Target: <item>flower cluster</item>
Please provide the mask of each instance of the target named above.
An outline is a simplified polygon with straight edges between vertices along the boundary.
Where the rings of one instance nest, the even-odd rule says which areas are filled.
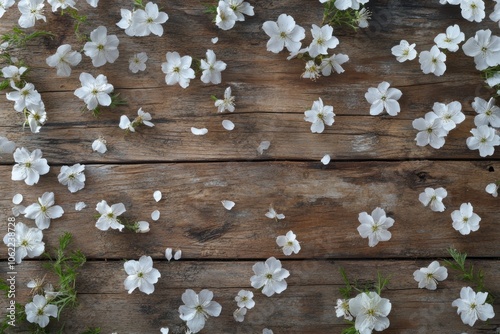
[[[237,21],[245,21],[245,15],[250,16],[254,16],[254,7],[247,2],[243,0],[220,0],[217,6],[211,9],[216,12],[215,22],[218,27],[223,30],[228,30],[232,29]]]
[[[315,80],[321,76],[329,76],[332,72],[343,73],[344,71],[341,65],[349,60],[348,56],[344,54],[337,54],[329,55],[327,50],[336,48],[340,43],[337,37],[333,36],[333,27],[329,25],[318,26],[313,24],[311,30],[312,40],[309,46],[301,49],[302,45],[302,41],[305,37],[305,29],[297,24],[291,15],[281,14],[276,21],[265,21],[262,27],[264,31],[270,38],[267,44],[267,50],[274,53],[280,53],[285,47],[290,53],[289,60],[296,57],[306,60],[305,71],[301,77]]]
[[[126,9],[121,9],[121,19],[117,24],[117,26],[124,30],[128,36],[148,36],[152,34],[159,36],[163,36],[164,30],[162,25],[167,21],[169,17],[167,13],[159,11],[158,5],[152,2],[149,2],[144,6],[141,1],[135,1],[135,5],[140,8],[135,8],[131,11]]]

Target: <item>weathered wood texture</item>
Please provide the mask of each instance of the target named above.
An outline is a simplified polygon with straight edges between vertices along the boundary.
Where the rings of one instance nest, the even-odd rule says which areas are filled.
[[[121,39],[120,56],[115,63],[94,69],[86,55],[81,64],[75,68],[70,78],[54,78],[56,72],[45,64],[45,60],[61,43],[71,43],[76,49],[83,44],[76,41],[69,28],[72,20],[48,13],[48,24],[37,23],[37,27],[53,31],[59,36],[52,40],[48,39],[22,54],[34,68],[29,77],[42,94],[50,118],[40,135],[20,130],[21,116],[12,111],[12,103],[0,98],[0,117],[4,119],[2,132],[20,145],[32,148],[35,141],[43,146],[46,156],[53,162],[193,161],[249,159],[276,159],[319,160],[326,152],[341,160],[366,159],[479,158],[478,152],[468,150],[464,141],[470,134],[474,112],[469,104],[475,96],[488,97],[491,92],[487,90],[471,58],[460,52],[448,54],[447,71],[443,77],[422,74],[418,61],[398,63],[390,53],[390,48],[406,37],[417,44],[419,50],[430,49],[435,35],[455,23],[460,15],[457,6],[442,6],[434,1],[420,1],[418,7],[406,1],[377,1],[370,6],[373,13],[372,28],[357,32],[339,30],[337,34],[341,42],[335,51],[348,54],[351,60],[345,64],[345,73],[322,78],[315,82],[299,78],[305,62],[298,60],[287,61],[285,53],[275,54],[266,51],[267,37],[261,28],[263,21],[274,19],[283,12],[293,16],[304,28],[321,21],[321,6],[310,0],[309,10],[303,10],[304,1],[262,1],[257,6],[256,16],[238,24],[231,31],[220,31],[211,22],[198,1],[170,1],[164,8],[171,15],[165,26],[166,36],[137,38],[127,36],[114,24],[120,20],[119,9],[128,5],[127,1],[115,1],[97,9],[86,10],[93,24],[88,30],[103,24]],[[207,48],[214,49],[219,59],[227,61],[228,67],[223,73],[223,85],[204,85],[196,78],[187,89],[166,85],[160,68],[168,50],[203,58]],[[414,140],[416,133],[410,122],[430,111],[434,102],[449,102],[453,100],[461,101],[468,120],[449,135],[445,147],[440,150],[416,147]],[[72,92],[80,86],[78,75],[83,71],[105,75],[129,104],[114,110],[106,110],[98,119],[78,111],[84,105]],[[368,115],[369,106],[364,97],[366,90],[385,80],[404,91],[401,103],[402,113],[396,117],[372,117]],[[311,133],[302,115],[319,96],[335,108],[336,122],[321,135]],[[156,127],[129,136],[118,128],[120,114],[135,115],[139,107],[152,113]],[[209,96],[222,96],[225,86],[233,87],[237,108],[234,114],[218,114]],[[133,75],[128,71],[128,60],[133,53],[146,50],[149,58],[146,72]],[[91,154],[90,143],[101,134],[109,141],[110,151],[105,155]],[[479,27],[462,19],[459,24],[469,38]],[[190,126],[209,128],[209,134],[201,138],[191,135]],[[271,140],[271,147],[263,157],[255,150],[262,140]],[[220,126],[223,119],[231,119],[237,126],[230,134]],[[219,36],[219,42],[213,46],[209,39]],[[480,25],[494,27],[493,21]]]
[[[11,101],[0,95],[0,134],[31,150],[41,148],[52,169],[34,188],[10,180],[12,156],[2,156],[0,171],[0,231],[5,231],[14,193],[22,193],[28,206],[46,191],[54,191],[66,214],[43,233],[48,250],[52,250],[63,230],[74,234],[73,249],[81,249],[89,258],[78,281],[80,306],[63,316],[67,333],[78,333],[88,326],[102,327],[104,333],[158,333],[161,326],[169,326],[174,334],[181,333],[178,312],[184,290],[210,288],[224,308],[220,318],[209,320],[203,333],[261,333],[265,326],[277,333],[339,334],[345,326],[335,315],[334,307],[342,283],[338,268],[343,267],[351,278],[372,282],[378,271],[393,278],[385,295],[393,303],[388,334],[467,333],[494,334],[500,326],[498,316],[487,323],[478,322],[473,329],[463,325],[451,304],[464,284],[454,273],[434,291],[419,290],[411,273],[434,260],[448,256],[445,248],[452,246],[471,255],[475,267],[484,268],[487,289],[500,296],[498,200],[485,193],[485,185],[500,179],[499,153],[483,160],[466,146],[475,113],[470,104],[476,96],[488,99],[491,94],[470,58],[461,51],[448,54],[445,76],[423,75],[417,60],[400,64],[389,52],[402,38],[417,44],[417,51],[430,50],[435,36],[457,22],[468,39],[476,30],[489,28],[498,33],[498,25],[487,20],[479,25],[461,19],[459,6],[441,6],[438,1],[371,0],[369,6],[374,16],[367,31],[335,30],[340,43],[335,52],[350,55],[343,74],[324,77],[314,82],[300,78],[304,63],[299,60],[286,61],[286,53],[274,54],[266,51],[267,38],[261,24],[286,12],[308,31],[305,43],[310,43],[309,26],[321,23],[322,10],[318,0],[251,0],[257,14],[226,32],[215,27],[200,1],[173,0],[159,3],[169,15],[164,37],[128,37],[114,24],[120,20],[120,8],[130,8],[131,0],[105,1],[93,10],[82,0],[77,5],[92,24],[83,28],[86,33],[103,24],[120,39],[120,56],[116,62],[95,69],[86,55],[69,78],[57,78],[44,61],[62,44],[69,43],[77,50],[84,46],[72,34],[70,18],[46,12],[48,23],[37,22],[36,28],[54,31],[56,38],[30,42],[19,54],[32,68],[29,78],[41,94],[50,119],[38,135],[21,129],[22,116],[13,110]],[[243,325],[233,320],[234,297],[241,288],[249,289],[253,263],[271,256],[279,257],[291,274],[287,291],[270,299],[257,292],[257,307],[249,312]],[[195,79],[186,90],[166,85],[160,68],[168,50],[203,59],[208,48],[229,65],[222,75],[222,86],[206,85]],[[461,101],[467,120],[450,133],[442,150],[417,147],[412,121],[430,111],[434,102],[447,102]],[[98,119],[79,111],[84,104],[73,95],[81,71],[105,75],[129,105],[104,111]],[[95,228],[95,204],[103,198],[110,203],[124,202],[128,220],[149,220],[152,228],[149,234],[101,232]],[[123,259],[136,259],[145,254],[152,256],[162,276],[153,295],[128,294],[123,287]],[[379,206],[395,219],[391,240],[370,248],[357,232],[358,214]],[[403,91],[399,116],[370,116],[364,93],[384,80]],[[335,123],[321,134],[312,134],[302,115],[319,96],[336,110]],[[464,237],[452,228],[450,213],[469,201],[482,219],[480,230]],[[86,163],[86,188],[74,195],[56,181],[61,164]],[[151,113],[156,127],[129,134],[118,128],[120,115],[134,116],[140,107]],[[44,273],[41,260],[26,260],[18,268],[17,286],[20,302],[27,299],[26,282]],[[427,187],[448,189],[445,213],[435,213],[421,205],[417,196]],[[297,234],[303,248],[299,254],[285,259],[274,240],[291,229]],[[221,96],[228,85],[236,97],[236,112],[218,114],[209,96]],[[147,71],[132,75],[128,69],[128,59],[140,50],[148,53]],[[13,27],[19,14],[14,7],[0,20],[0,33]],[[164,256],[165,247],[182,248],[184,261],[167,263]],[[106,155],[91,153],[91,142],[101,135],[109,142]],[[276,223],[264,216],[271,202],[287,219]],[[190,127],[208,127],[210,133],[200,138],[190,133]],[[271,140],[271,147],[261,156],[256,149],[262,140]],[[236,129],[227,133],[220,124],[224,118],[234,121]],[[219,201],[226,199],[237,202],[231,212],[224,209]],[[150,213],[157,208],[162,213],[159,222],[151,222]],[[333,160],[326,168],[318,161],[328,152]],[[158,188],[165,197],[156,204],[151,194]],[[90,206],[79,213],[73,208],[78,200]],[[35,225],[22,216],[17,220]],[[217,45],[209,40],[218,35]],[[499,314],[498,297],[494,310]],[[488,14],[494,4],[487,3]],[[5,263],[5,251],[0,258]]]
[[[275,333],[340,333],[345,326],[342,319],[336,318],[334,308],[337,299],[341,297],[339,289],[343,284],[339,271],[341,267],[364,284],[372,285],[378,272],[391,275],[391,283],[383,295],[391,300],[392,308],[390,316],[391,327],[383,333],[393,334],[462,333],[495,333],[495,328],[500,326],[498,318],[485,323],[479,323],[472,329],[462,324],[451,303],[459,296],[459,292],[464,283],[455,279],[449,279],[441,283],[437,291],[419,290],[411,275],[419,268],[428,265],[428,261],[304,261],[286,260],[282,265],[291,272],[286,292],[268,298],[257,291],[255,295],[256,307],[248,311],[245,323],[236,323],[231,314],[236,308],[234,297],[240,289],[251,289],[249,278],[253,273],[251,269],[253,262],[163,262],[153,264],[162,274],[153,294],[149,296],[136,291],[128,295],[122,284],[126,276],[121,261],[88,263],[82,271],[77,288],[80,294],[80,305],[60,321],[66,323],[66,333],[78,333],[89,327],[101,324],[104,333],[158,333],[160,327],[169,326],[174,333],[178,333],[182,323],[178,316],[178,307],[182,305],[181,296],[187,286],[198,292],[202,289],[214,287],[215,300],[221,303],[223,310],[220,317],[209,319],[203,332],[235,334],[260,333],[264,327],[273,329]],[[484,269],[487,278],[486,285],[492,293],[500,293],[500,285],[496,279],[500,274],[498,260],[492,261],[471,261],[478,268]],[[31,278],[40,276],[43,271],[37,262],[27,261],[18,277],[19,286],[24,286]],[[27,298],[25,293],[18,298]],[[498,314],[500,308],[494,307]]]
[[[123,165],[89,165],[86,170],[87,184],[83,191],[72,194],[62,185],[55,185],[59,168],[55,167],[49,174],[42,177],[34,192],[23,183],[3,179],[0,184],[8,196],[1,201],[3,207],[11,208],[10,200],[16,192],[26,194],[25,205],[32,203],[46,191],[56,191],[56,203],[62,206],[66,213],[62,218],[54,220],[45,234],[49,244],[55,244],[58,236],[63,229],[76,234],[76,243],[90,258],[131,258],[140,252],[161,258],[166,247],[181,247],[185,258],[262,258],[280,253],[274,239],[291,229],[300,236],[303,248],[297,256],[306,258],[317,257],[335,258],[426,257],[444,256],[449,245],[468,251],[472,256],[499,257],[498,241],[500,237],[496,224],[498,212],[497,200],[483,190],[487,184],[499,178],[500,165],[490,162],[443,162],[415,161],[394,163],[356,162],[335,162],[326,167],[319,162],[303,163],[274,163],[268,162]],[[101,232],[95,228],[95,206],[102,198],[110,204],[123,202],[128,210],[123,216],[132,221],[146,220],[151,222],[151,232],[147,234],[121,233],[117,231]],[[367,246],[367,240],[360,237],[357,231],[359,212],[366,211],[370,213],[378,205],[397,221],[392,229],[393,238],[373,249]],[[464,237],[452,228],[450,213],[465,202],[471,202],[482,219],[480,230]],[[418,196],[427,187],[446,187],[449,194],[444,202],[448,209],[443,213],[433,212],[419,203]],[[287,216],[284,221],[276,222],[264,216],[270,204]],[[237,204],[230,212],[223,208],[220,200],[233,200]],[[85,201],[89,207],[80,212],[74,211],[74,204],[79,201]],[[153,198],[153,192],[156,188],[162,191],[164,199],[157,204]],[[152,222],[149,215],[156,209],[161,211],[159,222]],[[8,168],[1,167],[2,174],[8,175]],[[6,219],[1,219],[2,228],[6,227]]]

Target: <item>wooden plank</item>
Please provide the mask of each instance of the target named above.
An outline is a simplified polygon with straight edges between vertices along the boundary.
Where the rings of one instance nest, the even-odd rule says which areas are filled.
[[[293,229],[302,245],[300,258],[401,258],[446,256],[446,247],[452,245],[477,257],[496,257],[500,255],[498,247],[499,231],[495,224],[498,214],[498,200],[485,192],[485,185],[500,178],[500,166],[495,162],[451,162],[409,161],[405,162],[334,162],[326,167],[319,163],[286,163],[258,162],[113,165],[90,165],[86,167],[86,189],[71,195],[65,187],[56,183],[59,167],[54,167],[34,188],[2,178],[0,183],[5,195],[0,201],[4,217],[9,214],[12,196],[20,191],[25,197],[25,205],[31,204],[46,191],[56,191],[56,204],[62,205],[66,213],[61,219],[55,220],[43,235],[48,245],[54,245],[62,231],[71,231],[75,236],[75,245],[92,258],[121,259],[143,253],[162,259],[165,247],[182,248],[186,259],[221,259],[260,258],[281,254],[274,241],[277,236]],[[95,228],[95,206],[102,198],[110,204],[123,202],[128,210],[124,216],[129,220],[148,220],[151,224],[151,231],[147,234],[120,233],[116,231],[101,232]],[[382,207],[397,222],[391,229],[393,236],[390,242],[382,242],[374,248],[369,248],[367,240],[360,237],[357,231],[359,212],[370,212],[377,207]],[[480,231],[463,236],[452,228],[450,214],[464,203],[471,202],[476,213],[482,218]],[[443,213],[432,212],[418,201],[418,196],[427,187],[445,187],[450,195],[444,200],[447,210]],[[283,222],[275,222],[264,216],[271,204],[287,216]],[[236,205],[230,212],[224,209],[220,200],[234,200]],[[79,201],[85,201],[89,207],[80,212],[74,211],[74,204]],[[153,191],[157,189],[161,190],[165,197],[157,204],[153,199]],[[151,222],[150,213],[156,209],[161,211],[159,222]],[[11,167],[1,166],[1,175],[9,175]],[[21,217],[17,220],[34,226],[34,222]],[[5,230],[6,218],[1,218],[0,230]]]
[[[164,260],[153,264],[163,274],[155,286],[156,291],[150,296],[136,291],[129,296],[123,286],[125,275],[121,261],[87,263],[82,269],[77,286],[79,293],[80,306],[63,317],[68,332],[78,333],[87,327],[100,326],[104,333],[158,333],[160,327],[169,326],[174,333],[180,333],[181,322],[177,310],[182,303],[180,296],[189,287],[197,291],[208,288],[214,292],[214,299],[222,305],[221,317],[209,319],[203,333],[260,333],[264,327],[273,329],[275,333],[338,333],[346,327],[342,320],[335,316],[334,305],[340,296],[339,289],[343,284],[339,271],[340,266],[350,275],[365,283],[374,282],[378,270],[384,275],[391,275],[391,282],[382,295],[391,300],[390,328],[383,332],[389,334],[402,333],[406,334],[439,332],[444,333],[493,333],[500,324],[498,317],[485,323],[478,320],[473,330],[462,323],[451,303],[454,299],[458,298],[460,289],[465,283],[457,279],[456,273],[450,271],[448,279],[438,284],[438,291],[419,290],[411,274],[419,268],[428,265],[428,261],[284,261],[282,266],[291,272],[291,276],[287,279],[288,289],[281,294],[268,298],[251,288],[249,280],[253,262],[202,262],[182,261],[168,263]],[[240,289],[254,290],[256,307],[248,312],[245,322],[236,324],[231,315],[236,307],[234,297]],[[26,299],[29,289],[23,287],[30,279],[42,275],[41,262],[27,261],[18,266],[17,282],[20,299]],[[484,269],[488,290],[495,293],[500,292],[498,277],[500,268],[498,260],[490,261],[471,261],[476,267]],[[498,304],[494,306],[496,313],[500,311]]]

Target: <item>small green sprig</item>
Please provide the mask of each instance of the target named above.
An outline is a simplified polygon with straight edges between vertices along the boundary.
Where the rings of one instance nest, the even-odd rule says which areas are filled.
[[[453,259],[453,261],[448,260],[444,260],[445,265],[452,269],[456,270],[460,272],[460,279],[470,282],[474,284],[478,292],[485,292],[484,279],[484,273],[482,269],[476,270],[473,265],[467,266],[465,264],[467,256],[467,253],[461,253],[456,249],[451,247],[447,249],[447,250],[450,255]],[[489,303],[493,303],[495,297],[489,292],[487,302]]]
[[[86,15],[81,15],[79,14],[77,9],[69,7],[61,11],[61,15],[63,15],[67,14],[75,21],[74,24],[74,31],[75,35],[79,41],[84,42],[89,40],[89,36],[81,32],[80,28],[88,23],[88,19]]]
[[[124,99],[120,97],[120,93],[113,93],[111,96],[111,104],[107,107],[111,108],[115,108],[119,106],[126,105],[129,103]],[[101,107],[99,104],[95,109],[91,110],[92,114],[94,117],[98,117],[101,113]],[[88,111],[87,107],[85,106],[81,108],[81,112],[83,113],[87,111]]]
[[[209,14],[217,14],[217,8],[219,8],[215,5],[210,4],[206,4],[205,7],[204,13]],[[215,17],[214,20],[215,22]]]
[[[322,24],[323,25],[327,24],[335,28],[340,28],[345,26],[354,29],[355,31],[359,28],[359,24],[361,17],[360,13],[361,9],[359,10],[355,10],[351,8],[344,10],[339,10],[335,5],[336,0],[331,0],[323,4],[324,8]],[[368,12],[365,14],[369,17],[370,13]]]
[[[12,32],[1,35],[0,39],[1,43],[8,43],[8,48],[20,48],[26,46],[27,42],[40,37],[49,37],[51,38],[55,36],[54,34],[48,31],[38,30],[28,34],[24,30],[19,27],[13,27]]]
[[[58,283],[57,296],[50,302],[58,307],[58,319],[65,306],[74,307],[77,301],[76,280],[78,274],[77,270],[86,263],[86,258],[82,252],[78,250],[68,253],[67,248],[72,240],[72,236],[69,232],[65,232],[59,239],[59,247],[57,248],[55,257],[51,257],[50,253],[45,253],[45,257],[50,261],[44,266],[49,270],[55,274],[58,278]]]
[[[94,328],[88,328],[83,332],[80,334],[99,334],[101,333],[101,329],[97,327],[92,327]]]
[[[134,0],[133,3],[134,8],[137,9],[145,9],[145,4],[144,6],[143,0]]]

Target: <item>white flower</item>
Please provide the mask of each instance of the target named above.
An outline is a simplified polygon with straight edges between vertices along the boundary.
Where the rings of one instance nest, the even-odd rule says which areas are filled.
[[[444,130],[449,131],[455,128],[457,124],[462,123],[465,119],[465,115],[461,111],[461,107],[462,109],[461,103],[457,101],[454,101],[446,105],[442,103],[437,103],[439,102],[434,103],[433,108],[434,113],[441,119],[441,123]]]
[[[224,112],[226,109],[230,112],[234,112],[235,108],[235,104],[234,103],[235,97],[231,95],[232,91],[231,92],[231,87],[227,87],[225,90],[224,95],[224,99],[219,99],[215,101],[215,107],[219,108],[218,109],[218,112]]]
[[[119,41],[116,35],[107,35],[107,28],[103,26],[100,26],[94,30],[90,34],[90,42],[85,43],[83,50],[85,54],[92,59],[92,63],[94,67],[99,67],[107,63],[114,63],[118,57],[119,53],[118,49]]]
[[[316,64],[314,60],[310,60],[308,61],[307,61],[305,66],[305,70],[302,74],[301,77],[306,78],[308,78],[314,81],[318,78],[320,77],[320,73],[321,67]]]
[[[480,226],[479,226],[481,219],[477,214],[473,212],[473,206],[469,203],[461,203],[460,210],[456,210],[451,213],[451,217],[453,221],[453,225],[454,229],[458,231],[463,235],[468,235],[471,231],[473,232],[478,230]]]
[[[273,334],[273,331],[271,329],[265,328],[264,327],[262,334]]]
[[[429,144],[432,148],[438,149],[442,147],[445,143],[445,138],[449,131],[444,130],[443,128],[441,119],[433,112],[429,112],[425,114],[425,118],[419,118],[413,121],[412,124],[415,129],[420,131],[417,135],[415,139],[418,146],[425,146]]]
[[[52,12],[55,12],[59,9],[57,8],[65,9],[69,7],[76,9],[75,7],[76,3],[75,0],[47,0],[47,1],[52,7]]]
[[[13,167],[12,172],[11,179],[15,181],[24,180],[27,185],[32,185],[37,184],[40,176],[48,173],[50,168],[48,164],[46,159],[42,158],[42,152],[40,149],[36,149],[32,152],[29,152],[26,148],[22,147],[23,148],[17,148],[13,154],[14,159],[16,163]]]
[[[233,312],[233,316],[235,320],[235,321],[239,322],[243,322],[244,320],[244,318],[247,312],[247,309],[244,307],[237,309]]]
[[[240,290],[235,298],[236,303],[239,308],[244,308],[251,309],[255,306],[255,302],[253,300],[254,295],[253,292],[246,290]]]
[[[421,69],[425,75],[426,74],[433,73],[434,75],[439,76],[443,75],[446,70],[446,65],[445,63],[446,59],[446,55],[440,51],[438,47],[434,45],[430,51],[424,51],[420,53],[419,57],[419,61],[421,65]]]
[[[493,318],[495,316],[494,311],[492,305],[486,303],[486,301],[488,294],[487,292],[480,292],[476,293],[471,287],[462,287],[460,294],[460,298],[453,301],[452,304],[453,307],[457,307],[457,314],[460,314],[462,322],[472,327],[478,319],[482,321]]]
[[[485,15],[485,5],[483,0],[461,0],[460,5],[462,17],[471,22],[475,21],[480,23],[484,19]]]
[[[224,71],[226,68],[226,63],[222,61],[216,59],[215,53],[211,50],[207,50],[206,55],[206,59],[201,59],[200,69],[203,71],[201,77],[201,81],[204,83],[210,83],[217,84],[221,83],[221,71]]]
[[[87,105],[88,110],[92,110],[96,109],[99,105],[104,106],[108,106],[111,104],[112,100],[109,94],[113,92],[114,86],[107,83],[107,77],[101,74],[100,74],[95,78],[89,73],[82,72],[79,77],[82,87],[75,90],[74,95],[78,97],[84,101]]]
[[[146,221],[137,221],[139,222],[135,222],[133,228],[136,233],[146,233],[150,231],[149,223]]]
[[[500,84],[500,72],[495,72],[494,75],[486,79],[485,82],[492,88]]]
[[[259,262],[254,264],[252,268],[255,274],[255,275],[250,278],[252,287],[259,289],[263,288],[262,293],[269,297],[276,293],[280,294],[282,292],[287,288],[287,284],[285,280],[290,274],[288,270],[282,269],[281,262],[275,258],[271,257],[264,262]]]
[[[178,52],[166,52],[166,58],[167,62],[162,63],[161,67],[164,74],[166,74],[165,80],[167,85],[173,85],[177,83],[183,88],[188,88],[190,80],[195,78],[195,74],[194,70],[190,68],[193,59],[189,56],[185,56],[181,57]]]
[[[456,24],[452,26],[450,26],[446,29],[446,33],[440,33],[435,37],[434,42],[440,49],[446,49],[452,52],[456,52],[459,48],[458,44],[459,44],[465,40],[465,36],[463,32],[460,31],[460,27]]]
[[[321,54],[326,56],[328,53],[328,49],[332,49],[336,47],[339,43],[338,37],[333,36],[333,28],[329,25],[325,25],[321,28],[313,23],[312,27],[311,32],[313,39],[309,47],[309,55],[313,58]]]
[[[312,123],[311,128],[310,127],[312,133],[323,133],[325,125],[331,126],[334,122],[334,118],[335,114],[333,112],[334,109],[333,106],[324,106],[321,98],[317,99],[319,100],[313,102],[312,109],[305,111],[305,115],[304,120]]]
[[[233,11],[237,18],[236,20],[239,21],[245,21],[245,19],[244,15],[253,16],[254,16],[254,7],[249,4],[248,2],[244,2],[243,0],[224,0],[229,6]]]
[[[84,172],[86,166],[78,163],[70,167],[70,166],[63,165],[58,176],[58,181],[63,185],[67,185],[71,193],[76,192],[84,188],[86,178]]]
[[[282,248],[284,255],[288,256],[292,254],[292,252],[296,254],[300,251],[301,247],[299,243],[296,239],[296,235],[291,231],[290,231],[284,236],[278,236],[276,240],[277,245]]]
[[[337,317],[345,317],[343,318],[352,322],[353,318],[349,310],[349,300],[343,299],[337,299],[337,305],[335,306],[336,314]]]
[[[0,136],[0,154],[5,154],[3,153],[9,154],[13,153],[14,150],[16,145],[15,144],[15,143],[9,140],[5,137]]]
[[[217,10],[216,21],[215,19],[216,24],[220,29],[224,30],[228,30],[234,27],[235,24],[238,17],[229,4],[222,0],[220,0],[218,4]]]
[[[357,10],[360,8],[360,4],[364,4],[368,2],[370,0],[336,0],[334,4],[337,9],[341,10],[345,10],[349,8],[351,8]],[[329,0],[320,0],[320,2],[326,2]]]
[[[359,214],[358,219],[361,225],[357,229],[362,238],[369,238],[369,246],[372,247],[376,246],[380,241],[388,241],[391,237],[391,233],[387,229],[393,226],[394,222],[394,219],[387,217],[385,211],[378,207],[373,210],[371,215],[368,215],[366,211]]]
[[[15,248],[15,260],[17,264],[21,263],[23,259],[27,256],[31,258],[41,255],[45,249],[45,244],[42,240],[43,238],[43,234],[41,230],[37,228],[30,228],[22,222],[18,222],[15,226],[15,235],[10,234],[8,233],[5,235],[3,240],[6,245],[13,243]]]
[[[478,30],[474,37],[469,38],[462,46],[464,53],[468,56],[473,57],[476,65],[476,69],[481,70],[500,64],[500,37],[493,35],[490,29],[485,30]]]
[[[486,186],[485,191],[490,194],[494,197],[498,197],[498,190],[500,186],[500,183],[491,183]]]
[[[394,56],[396,56],[397,61],[402,62],[400,63],[410,60],[410,61],[416,58],[417,52],[415,49],[416,44],[414,43],[410,45],[406,40],[401,40],[399,45],[397,45],[391,48],[391,51]]]
[[[210,316],[217,317],[220,315],[222,308],[220,304],[212,300],[213,298],[213,294],[210,290],[202,289],[198,295],[192,289],[187,289],[182,295],[182,301],[185,303],[179,307],[180,318],[187,323],[188,328],[192,333],[196,333],[202,330],[205,325],[206,319]]]
[[[332,56],[327,58],[323,58],[321,64],[320,63],[321,72],[323,76],[329,76],[332,72],[333,71],[337,72],[339,74],[344,72],[344,70],[341,65],[348,61],[349,59],[348,55],[342,54],[333,54]]]
[[[63,77],[69,77],[71,74],[71,66],[77,66],[81,61],[82,57],[80,53],[76,51],[72,50],[71,45],[67,44],[62,44],[64,45],[59,46],[55,54],[50,56],[46,59],[47,66],[54,67],[57,69],[57,75]]]
[[[106,152],[107,150],[106,143],[107,143],[105,139],[102,137],[97,138],[99,139],[94,140],[94,141],[92,144],[92,149],[97,152],[102,154]]]
[[[42,196],[38,198],[38,203],[34,203],[25,208],[25,217],[30,219],[34,219],[37,226],[40,230],[43,230],[49,228],[51,219],[56,219],[61,217],[65,213],[61,206],[55,205],[54,194],[53,192],[45,192]]]
[[[137,127],[141,125],[145,125],[149,127],[154,127],[154,125],[151,121],[153,117],[149,114],[151,113],[144,112],[141,107],[138,111],[138,116],[131,122],[127,116],[123,115],[121,116],[119,126],[121,129],[128,130],[132,132],[134,132]]]
[[[270,206],[269,210],[265,215],[266,217],[271,219],[280,220],[285,218],[285,215],[283,214],[278,214],[272,206]]]
[[[18,4],[19,11],[21,12],[21,16],[19,18],[18,23],[20,27],[25,28],[29,28],[35,25],[36,20],[40,20],[46,21],[46,17],[43,14],[44,0],[21,0]]]
[[[139,71],[144,71],[146,68],[146,64],[145,64],[148,59],[147,53],[143,52],[139,52],[141,53],[134,54],[129,60],[129,69],[132,73],[136,73]]]
[[[117,229],[121,232],[124,227],[121,223],[118,217],[126,211],[125,207],[123,203],[114,204],[110,207],[105,200],[103,200],[97,204],[96,209],[99,213],[101,215],[97,221],[96,226],[99,230],[106,231],[110,228]]]
[[[400,106],[397,101],[402,97],[402,93],[399,89],[395,88],[390,88],[390,83],[383,81],[385,82],[380,83],[377,88],[370,87],[365,95],[366,100],[371,104],[370,111],[370,115],[378,115],[386,110],[388,114],[392,116],[396,116],[400,111]]]
[[[134,260],[125,261],[124,266],[125,272],[129,275],[124,282],[124,286],[130,295],[138,287],[140,291],[149,295],[154,292],[154,284],[158,282],[158,280],[161,276],[160,272],[157,269],[153,268],[153,261],[151,257],[143,255],[139,259],[138,261]]]
[[[495,105],[495,100],[493,97],[487,102],[483,99],[476,96],[472,105],[473,109],[475,110],[477,114],[474,119],[474,124],[477,126],[486,125],[490,125],[493,127],[500,127],[500,108]]]
[[[26,118],[25,124],[29,125],[30,129],[32,133],[39,133],[41,128],[45,123],[47,119],[47,116],[44,103],[41,100],[38,105],[34,106],[30,106],[30,108],[25,110],[25,114]]]
[[[222,204],[226,210],[230,210],[234,207],[235,203],[234,201],[226,200],[222,200],[221,202]]]
[[[16,0],[0,0],[0,18],[4,15],[7,9],[14,5],[15,1]]]
[[[442,281],[446,279],[448,275],[447,268],[440,265],[438,261],[433,261],[428,267],[424,267],[417,270],[413,273],[413,277],[418,283],[418,288],[425,288],[429,290],[436,290],[438,281]]]
[[[494,147],[500,145],[500,136],[496,134],[495,129],[486,125],[482,125],[475,128],[470,131],[473,135],[473,137],[469,137],[466,141],[467,145],[470,150],[474,150],[478,149],[481,157],[491,156],[494,152]]]
[[[285,47],[291,52],[297,52],[301,47],[301,40],[305,38],[305,29],[296,24],[292,16],[281,14],[278,18],[277,22],[269,21],[264,22],[263,29],[270,39],[267,43],[267,50],[278,54]]]
[[[362,9],[356,12],[356,20],[359,28],[366,28],[369,26],[369,22],[368,21],[371,17],[371,12],[366,9],[367,8],[362,8]],[[367,1],[369,0],[365,0]]]
[[[373,330],[382,331],[389,327],[390,323],[389,319],[387,317],[391,310],[392,306],[389,300],[385,298],[381,298],[376,292],[372,292],[366,293],[364,292],[357,295],[356,297],[349,300],[349,308],[350,312],[355,318],[355,328],[362,334],[371,334]]]
[[[11,86],[15,91],[6,94],[6,98],[11,101],[14,101],[14,109],[19,112],[22,112],[25,108],[29,109],[38,106],[42,101],[40,95],[32,83],[26,83],[23,88],[18,88],[15,86]]]
[[[496,2],[494,9],[494,11],[490,14],[489,18],[493,21],[495,22],[499,22],[500,20],[500,2]],[[500,27],[500,22],[499,25]]]
[[[27,68],[22,66],[18,68],[19,67],[12,65],[10,65],[3,68],[2,69],[2,74],[5,79],[9,79],[11,86],[14,86],[21,82],[21,77],[24,72],[26,72]]]
[[[156,3],[148,2],[143,10],[139,9],[134,12],[132,23],[132,28],[136,36],[147,36],[152,33],[158,36],[162,36],[164,31],[162,25],[164,23],[169,19],[168,15],[164,12],[160,12]]]
[[[85,202],[77,202],[75,205],[75,209],[76,211],[80,211],[87,207],[87,206]]]
[[[446,209],[442,201],[443,199],[447,197],[447,191],[441,187],[436,189],[430,188],[426,188],[424,192],[419,195],[419,201],[425,206],[430,205],[431,210],[437,212],[442,212]]]
[[[132,24],[134,20],[134,16],[136,12],[135,10],[131,11],[127,9],[120,9],[121,16],[121,20],[117,23],[115,24],[119,27],[125,30],[126,35],[131,36],[136,36],[136,33]]]
[[[35,323],[42,328],[46,327],[49,323],[49,316],[57,318],[58,314],[58,307],[55,305],[47,304],[47,299],[42,295],[34,295],[32,302],[25,305],[26,319],[31,323]]]

